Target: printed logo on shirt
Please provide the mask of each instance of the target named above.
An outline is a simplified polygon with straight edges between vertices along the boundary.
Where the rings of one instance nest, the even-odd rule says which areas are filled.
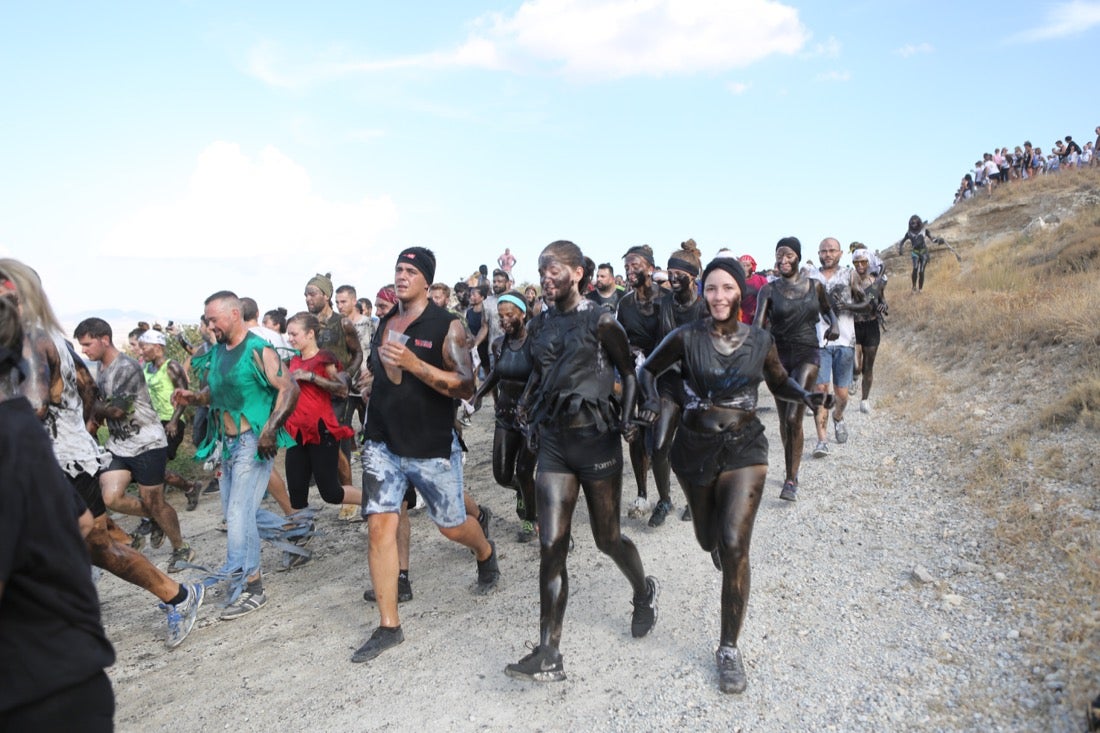
[[[419,339],[414,339],[414,345],[421,348],[431,349],[433,346],[433,342],[429,340]]]

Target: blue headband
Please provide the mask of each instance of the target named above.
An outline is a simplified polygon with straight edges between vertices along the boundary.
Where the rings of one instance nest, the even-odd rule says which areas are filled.
[[[498,297],[498,302],[507,302],[512,304],[519,308],[526,315],[527,305],[521,298],[511,294],[505,294]]]

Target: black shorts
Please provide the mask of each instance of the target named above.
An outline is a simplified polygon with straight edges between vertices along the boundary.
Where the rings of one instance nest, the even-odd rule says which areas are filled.
[[[777,342],[777,353],[781,363],[791,378],[799,366],[807,363],[820,367],[820,350],[816,345],[812,346],[796,344],[780,347]]]
[[[610,430],[601,432],[593,426],[577,428],[564,428],[541,426],[539,430],[539,443],[537,464],[539,472],[574,474],[582,481],[603,479],[621,472],[623,466],[622,443],[619,432]]]
[[[167,461],[167,448],[155,448],[131,457],[118,456],[112,453],[112,460],[105,472],[125,470],[131,473],[132,480],[140,486],[156,486],[164,484]]]
[[[855,322],[855,332],[856,344],[863,347],[875,347],[879,346],[881,336],[879,323],[877,319],[867,321]]]
[[[75,477],[68,476],[70,482],[76,492],[82,499],[94,518],[98,517],[106,513],[106,508],[102,496],[98,476],[89,476],[86,472],[81,472]]]
[[[681,424],[677,430],[670,455],[671,466],[679,481],[684,485],[702,487],[711,485],[722,472],[752,466],[768,464],[768,443],[764,433],[764,427],[758,419],[754,419],[738,432],[703,433],[692,430]]]
[[[165,429],[166,438],[168,442],[166,456],[167,460],[171,460],[176,457],[177,451],[183,440],[185,425],[182,419],[179,422],[179,429],[175,438],[168,435],[167,426],[170,421],[161,421],[162,425]]]

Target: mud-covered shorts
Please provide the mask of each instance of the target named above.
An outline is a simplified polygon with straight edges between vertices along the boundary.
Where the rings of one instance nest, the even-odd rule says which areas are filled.
[[[768,442],[765,436],[763,424],[755,418],[737,432],[725,431],[714,433],[697,432],[681,424],[677,429],[670,455],[671,467],[681,483],[691,486],[710,486],[722,472],[752,466],[768,464]]]

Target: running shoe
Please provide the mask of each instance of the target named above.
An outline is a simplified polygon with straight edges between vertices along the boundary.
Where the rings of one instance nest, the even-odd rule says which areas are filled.
[[[360,663],[372,660],[388,649],[404,642],[402,627],[388,627],[378,626],[370,637],[351,657],[352,663]]]
[[[490,521],[492,514],[489,508],[482,505],[478,505],[479,513],[477,520],[483,531],[485,538],[488,540],[490,536]]]
[[[159,548],[163,545],[165,538],[165,534],[163,530],[156,522],[151,520],[151,526],[149,534],[149,540],[151,547],[155,549]]]
[[[186,638],[192,630],[197,619],[198,608],[204,603],[205,587],[202,583],[188,583],[183,586],[187,591],[187,598],[179,604],[173,605],[162,602],[159,607],[167,613],[168,632],[166,643],[167,648],[172,649],[178,647]]]
[[[190,563],[195,558],[196,554],[188,544],[184,544],[173,551],[170,562],[167,569],[167,573],[176,573],[184,569],[182,565]]]
[[[139,524],[131,534],[131,547],[136,550],[140,550],[145,545],[146,537],[152,532],[152,521],[148,518],[142,518]]]
[[[859,409],[862,414],[870,414],[872,411],[871,403],[867,400],[861,400],[860,404]]]
[[[637,496],[634,501],[631,508],[628,512],[628,517],[634,519],[642,519],[649,511],[649,504],[647,498],[642,496]]]
[[[747,687],[747,679],[740,650],[735,647],[727,646],[720,646],[716,653],[716,661],[719,679],[719,688],[722,693],[735,694],[743,692]]]
[[[220,490],[220,482],[216,479],[211,479],[203,491],[203,495],[218,493]]]
[[[658,527],[663,525],[672,507],[671,501],[661,499],[657,502],[654,508],[648,523],[650,527]]]
[[[217,527],[217,530],[226,534],[228,530],[227,525],[227,520],[223,518]]]
[[[486,560],[477,562],[477,571],[478,577],[477,581],[476,592],[483,595],[492,591],[498,585],[500,574],[495,548],[495,544],[490,540],[491,554]]]
[[[834,420],[834,427],[835,437],[838,444],[842,444],[847,442],[849,436],[847,427],[843,420]]]
[[[647,576],[646,581],[647,594],[641,599],[636,598],[632,603],[634,607],[632,615],[631,626],[632,636],[636,638],[644,637],[652,629],[656,622],[658,613],[657,602],[659,591],[659,584],[654,576]]]
[[[308,564],[312,558],[312,553],[308,552],[306,554],[292,553],[288,551],[284,551],[281,563],[277,569],[278,572],[284,572]]]
[[[220,615],[221,620],[232,620],[251,613],[266,605],[267,601],[266,595],[262,593],[255,593],[245,590],[235,601],[224,608]]]
[[[816,445],[812,453],[813,458],[821,458],[829,456],[829,449],[827,443],[824,441],[819,441]]]
[[[402,603],[413,599],[413,594],[409,578],[405,575],[398,575],[398,603]],[[372,603],[378,602],[373,588],[369,588],[364,591],[363,596],[364,601]]]
[[[524,520],[517,534],[517,542],[525,544],[530,542],[537,536],[537,532],[534,523],[528,520]]]
[[[685,506],[684,510],[682,512],[680,517],[681,521],[687,522],[692,520],[692,515],[691,510],[689,506]]]
[[[186,508],[187,511],[193,511],[197,508],[202,490],[202,486],[200,482],[196,481],[190,484],[184,491],[185,496],[187,501]]]
[[[541,646],[527,645],[534,650],[517,662],[506,666],[505,673],[511,677],[539,682],[554,682],[566,680],[562,656],[557,650]]]
[[[793,502],[797,500],[797,483],[791,480],[788,480],[784,482],[780,495],[780,499]]]

